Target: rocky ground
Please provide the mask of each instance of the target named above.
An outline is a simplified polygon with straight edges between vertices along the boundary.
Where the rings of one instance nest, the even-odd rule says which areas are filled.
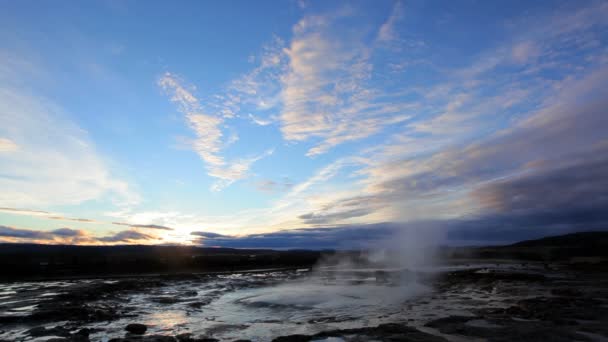
[[[392,321],[358,328],[330,329],[310,334],[290,334],[289,330],[271,340],[276,342],[303,341],[553,341],[608,341],[608,271],[592,267],[581,271],[560,265],[520,264],[515,267],[476,267],[444,272],[434,277],[422,277],[435,289],[431,294],[400,303],[401,309],[386,319]],[[90,323],[128,319],[121,336],[104,339],[113,342],[139,341],[143,342],[162,341],[216,341],[225,340],[212,334],[200,335],[187,332],[177,334],[152,332],[148,323],[142,325],[131,301],[125,299],[132,294],[153,293],[175,279],[150,278],[146,279],[126,279],[110,282],[88,282],[69,286],[61,285],[62,291],[50,300],[37,302],[36,308],[27,315],[0,315],[0,335],[9,341],[11,336],[20,336],[21,340],[43,341],[98,341],[99,332]],[[194,309],[208,305],[182,291],[179,297],[158,295],[150,297],[168,305],[177,300]],[[238,289],[240,285],[234,282],[217,288],[219,293],[205,297],[210,301],[224,293]],[[1,335],[14,327],[30,326],[22,335]],[[248,282],[241,286],[268,286],[266,281]],[[291,274],[274,280],[281,281],[298,275]],[[36,292],[28,291],[28,295],[36,297]]]

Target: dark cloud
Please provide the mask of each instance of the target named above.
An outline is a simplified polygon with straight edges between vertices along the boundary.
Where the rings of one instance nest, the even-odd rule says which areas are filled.
[[[354,209],[332,213],[325,212],[315,213],[309,213],[298,216],[303,221],[308,224],[325,224],[339,220],[343,220],[351,218],[366,216],[374,211],[374,208],[358,208]]]
[[[414,232],[413,236],[422,235],[424,231],[433,230],[438,239],[429,242],[441,245],[475,245],[504,244],[553,235],[557,235],[581,231],[589,231],[608,230],[608,213],[597,211],[569,211],[571,212],[534,213],[518,215],[491,215],[462,219],[432,220],[403,223],[384,223],[361,225],[352,225],[337,227],[298,229],[270,233],[241,236],[228,236],[217,234],[200,232],[195,234],[201,236],[199,243],[204,246],[215,246],[235,248],[302,249],[351,249],[388,246],[395,236],[399,236],[404,232]]]
[[[451,226],[451,238],[456,239],[476,239],[482,241],[513,241],[549,235],[588,230],[603,230],[608,229],[608,169],[608,154],[599,150],[574,160],[569,163],[552,168],[547,167],[538,171],[526,173],[517,177],[487,183],[473,192],[473,196],[477,199],[484,210],[484,214],[474,219],[454,221]]]
[[[565,234],[580,231],[608,230],[608,151],[601,146],[588,152],[553,162],[544,162],[541,168],[533,169],[513,177],[486,182],[470,194],[480,203],[483,210],[477,215],[454,219],[421,221],[402,223],[389,223],[308,229],[300,229],[264,234],[258,234],[241,237],[224,236],[219,234],[199,232],[194,234],[202,237],[200,242],[204,245],[243,248],[356,248],[368,246],[375,241],[389,239],[403,229],[424,229],[430,227],[439,229],[445,233],[446,240],[437,243],[465,245],[476,244],[494,244],[509,243],[551,235]],[[321,223],[331,221],[339,216],[308,214],[300,217],[309,223]],[[346,202],[358,207],[366,201],[356,198]],[[356,211],[346,210],[341,218],[350,217]],[[337,206],[327,206],[333,211]]]
[[[435,153],[371,165],[359,173],[368,176],[366,194],[340,199],[299,217],[307,224],[341,224],[341,220],[368,214],[391,207],[394,221],[409,221],[416,217],[448,216],[452,217],[475,214],[477,218],[504,220],[508,214],[518,219],[549,218],[556,220],[560,217],[574,225],[573,218],[595,217],[599,208],[606,206],[606,161],[600,157],[608,154],[608,68],[601,68],[585,78],[570,80],[560,85],[563,90],[551,102],[526,118],[518,121],[511,127],[465,146],[446,148]],[[472,191],[475,200],[473,205],[467,202]]]
[[[162,230],[166,230],[170,231],[175,229],[166,226],[151,224],[133,224],[118,222],[112,222],[112,224],[117,225],[125,226],[133,228],[153,229]]]
[[[26,229],[21,229],[4,226],[0,226],[0,237],[9,238],[9,241],[16,242],[26,242],[49,243],[74,244],[85,243],[90,243],[92,240],[85,231],[68,228],[61,228],[49,231],[42,231]]]
[[[155,238],[150,235],[145,234],[132,230],[128,230],[126,231],[122,231],[115,234],[111,236],[102,237],[97,239],[100,241],[105,242],[129,242],[143,240],[151,240]]]
[[[21,229],[0,225],[0,238],[5,237],[5,241],[12,242],[52,243],[55,244],[93,244],[101,242],[106,243],[127,243],[145,240],[152,240],[156,237],[150,235],[141,233],[133,230],[122,231],[110,236],[98,238],[90,236],[86,231],[68,228],[61,228],[49,231],[43,231],[27,229]]]
[[[384,186],[389,189],[399,188],[413,192],[433,191],[439,187],[485,180],[518,171],[531,162],[547,160],[572,159],[574,155],[587,152],[608,139],[608,116],[606,112],[608,105],[608,69],[600,71],[594,76],[573,85],[555,105],[546,108],[511,128],[484,140],[461,149],[449,149],[435,155],[427,165],[431,166],[428,172],[420,172],[406,178],[388,182]]]
[[[603,209],[608,208],[608,149],[596,151],[600,154],[587,155],[581,160],[572,162],[567,165],[551,169],[547,169],[504,180],[497,181],[486,184],[475,191],[473,195],[477,197],[482,206],[500,213],[514,215],[539,213],[537,214],[576,212],[608,211]]]
[[[53,230],[49,233],[56,236],[66,237],[70,237],[83,236],[87,234],[83,231],[69,228],[61,228]]]
[[[52,238],[52,234],[46,232],[33,230],[12,228],[14,227],[2,226],[0,224],[0,236],[5,237],[17,238],[28,239],[37,239],[44,240]]]
[[[191,235],[194,235],[199,236],[205,238],[228,238],[230,237],[225,235],[209,232],[204,232],[200,231],[198,232],[192,232]]]
[[[374,243],[374,241],[387,239],[399,229],[399,225],[388,223],[342,227],[298,229],[261,234],[256,234],[240,237],[235,237],[203,232],[196,232],[192,234],[201,236],[200,243],[206,246],[216,246],[238,248],[259,248],[282,249],[324,249],[347,248],[362,248]]]

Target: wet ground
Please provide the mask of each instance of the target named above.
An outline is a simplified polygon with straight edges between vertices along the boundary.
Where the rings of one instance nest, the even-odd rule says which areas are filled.
[[[233,341],[241,339],[255,341],[502,341],[608,341],[608,273],[599,271],[577,271],[565,266],[535,263],[462,264],[431,268],[420,271],[336,270],[309,271],[305,269],[216,275],[194,275],[184,276],[0,283],[0,340],[13,341]]]

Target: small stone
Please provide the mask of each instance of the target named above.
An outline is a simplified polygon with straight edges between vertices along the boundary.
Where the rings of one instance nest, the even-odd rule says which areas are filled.
[[[141,335],[146,333],[147,327],[147,326],[143,324],[135,323],[131,323],[133,324],[128,324],[125,328],[125,330],[133,334]]]

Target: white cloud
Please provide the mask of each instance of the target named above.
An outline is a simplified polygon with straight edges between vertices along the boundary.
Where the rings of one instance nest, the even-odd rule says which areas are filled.
[[[201,158],[209,165],[213,167],[220,167],[224,165],[225,161],[219,154],[222,147],[222,132],[220,126],[223,122],[222,118],[202,113],[202,109],[198,99],[187,89],[183,86],[181,81],[174,75],[170,73],[166,73],[159,80],[159,86],[172,95],[171,100],[176,103],[184,114],[188,124],[195,133],[197,138],[192,142],[192,147]]]
[[[14,153],[0,153],[0,206],[21,207],[46,207],[52,205],[74,205],[87,201],[109,197],[118,205],[133,205],[139,201],[139,197],[125,181],[115,178],[95,149],[86,132],[69,120],[61,108],[46,99],[9,86],[0,87],[0,136],[6,137],[2,145]]]
[[[378,32],[378,41],[383,42],[387,42],[392,41],[398,39],[398,33],[394,30],[396,30],[395,26],[399,20],[403,19],[403,6],[401,2],[396,2],[390,15],[386,22],[382,24]]]
[[[372,51],[366,44],[362,34],[348,34],[346,38],[337,33],[345,28],[339,26],[340,19],[349,13],[343,12],[336,16],[312,16],[306,17],[293,27],[294,37],[286,51],[289,58],[289,68],[283,76],[281,127],[284,139],[294,141],[305,141],[311,139],[321,139],[320,143],[308,151],[307,156],[313,156],[324,153],[335,146],[347,142],[362,139],[377,133],[386,127],[406,120],[410,117],[405,112],[412,105],[381,97],[387,95],[370,85],[373,65],[370,59]]]
[[[251,121],[252,122],[257,125],[262,126],[267,126],[273,123],[273,120],[269,119],[266,119],[258,117],[252,114],[249,114],[248,116]]]
[[[183,83],[178,77],[170,73],[165,73],[158,81],[159,86],[171,95],[171,100],[178,105],[180,111],[184,114],[189,127],[194,131],[196,138],[191,143],[192,148],[206,164],[207,172],[209,176],[220,179],[211,186],[212,191],[220,191],[236,181],[246,177],[252,164],[262,158],[272,154],[272,150],[266,151],[258,156],[227,162],[221,153],[222,149],[238,141],[238,134],[234,130],[224,143],[224,135],[221,128],[226,118],[231,116],[224,113],[224,117],[203,113],[203,109],[199,100]]]
[[[255,111],[265,111],[279,105],[280,99],[280,80],[281,74],[287,66],[287,56],[284,49],[285,45],[284,41],[277,36],[274,36],[270,43],[263,46],[261,54],[249,59],[259,63],[254,69],[230,82],[226,90],[226,93],[218,96],[220,103],[215,105],[220,111],[227,111],[232,113],[236,116],[245,108],[249,109],[252,106]]]
[[[6,138],[0,138],[0,153],[4,153],[13,152],[17,151],[19,148],[17,144],[11,140]]]
[[[220,179],[214,183],[211,189],[214,191],[220,191],[222,190],[236,181],[244,178],[247,176],[252,164],[265,157],[272,155],[274,151],[272,150],[268,150],[261,154],[253,157],[239,159],[234,161],[226,167],[218,169],[214,168],[209,170],[209,175]]]

